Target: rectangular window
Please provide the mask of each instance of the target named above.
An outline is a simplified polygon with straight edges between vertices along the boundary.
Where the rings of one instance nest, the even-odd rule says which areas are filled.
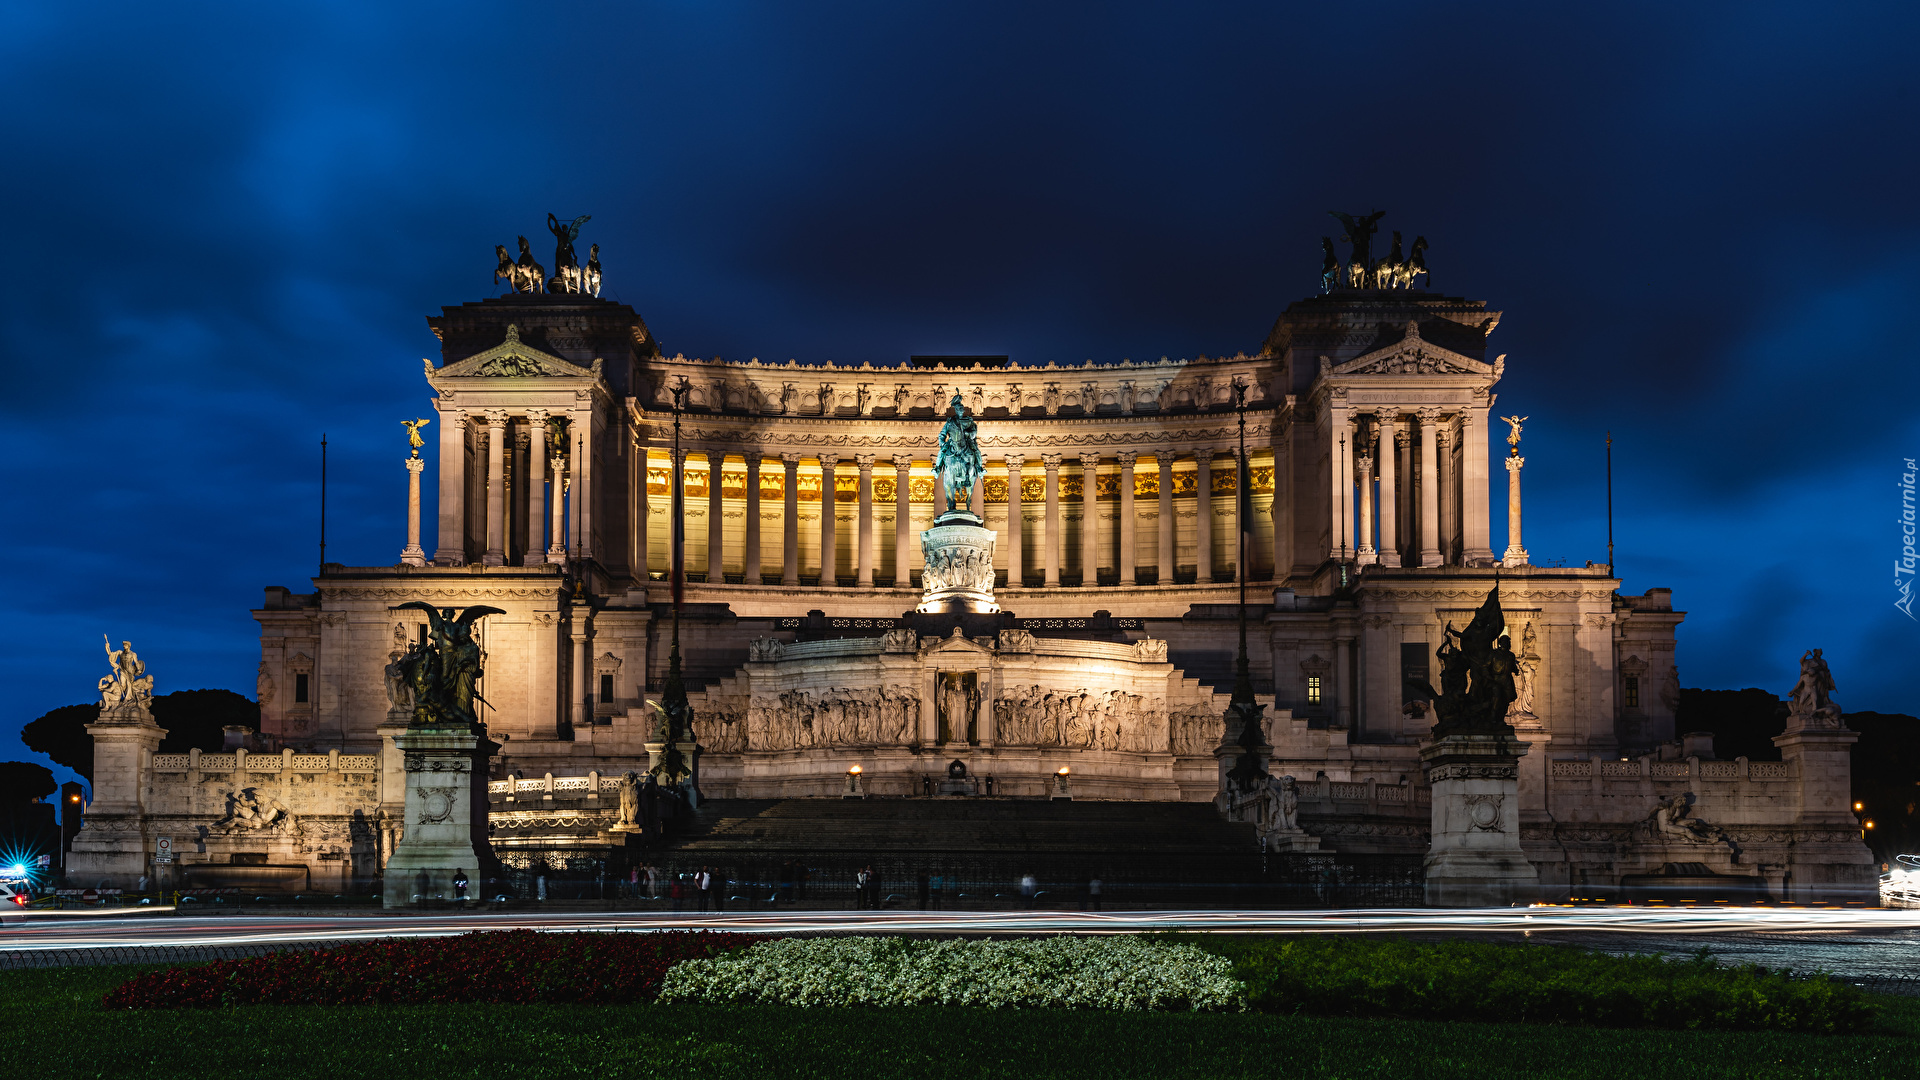
[[[614,700],[614,676],[610,674],[601,674],[600,679],[600,704],[607,704]]]
[[[294,703],[300,704],[309,703],[309,675],[305,673],[295,674]]]
[[[1402,675],[1402,696],[1403,704],[1409,701],[1428,699],[1426,691],[1419,688],[1429,681],[1428,646],[1423,642],[1403,642],[1400,647]]]
[[[1307,705],[1319,705],[1322,700],[1322,677],[1317,675],[1307,676]]]
[[[1639,677],[1629,676],[1624,679],[1624,703],[1626,708],[1639,708]]]

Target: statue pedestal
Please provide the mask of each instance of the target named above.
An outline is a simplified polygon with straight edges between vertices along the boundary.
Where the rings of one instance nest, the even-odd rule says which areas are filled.
[[[996,533],[984,527],[982,519],[965,510],[951,510],[937,517],[932,527],[921,534],[924,558],[923,581],[923,598],[916,610],[921,613],[995,613],[1000,610],[993,594],[995,577],[994,564]]]
[[[486,801],[473,799],[474,775],[484,772],[486,759],[496,747],[474,729],[452,725],[444,727],[411,727],[393,737],[394,745],[403,753],[405,790],[404,831],[386,865],[382,888],[383,908],[398,908],[432,898],[454,899],[454,878],[464,871],[470,882],[468,897],[475,897],[494,859],[486,835]]]
[[[1519,761],[1530,745],[1507,735],[1454,734],[1443,737],[1420,750],[1432,793],[1431,844],[1425,862],[1425,902],[1430,907],[1501,906],[1534,900],[1539,887],[1538,873],[1521,850],[1518,789]]]

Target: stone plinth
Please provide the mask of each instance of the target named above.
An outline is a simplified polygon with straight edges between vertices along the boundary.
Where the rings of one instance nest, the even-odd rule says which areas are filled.
[[[1538,873],[1523,852],[1520,844],[1519,761],[1530,745],[1506,735],[1457,734],[1446,736],[1420,750],[1432,793],[1431,841],[1425,862],[1426,904],[1437,907],[1470,907],[1503,905],[1534,900],[1539,887]]]
[[[495,746],[478,732],[462,727],[422,727],[413,727],[394,737],[394,744],[404,755],[404,832],[387,863],[382,891],[384,908],[403,907],[415,902],[415,898],[455,897],[454,878],[464,871],[470,882],[469,896],[473,896],[493,859],[485,832],[485,801],[474,799],[474,778]],[[482,826],[475,829],[476,813]]]
[[[151,789],[146,781],[150,760],[166,733],[152,718],[145,697],[103,707],[96,722],[85,726],[94,746],[93,784],[96,795],[80,832],[74,837],[67,870],[73,883],[133,888],[146,872],[149,858],[144,795]]]
[[[921,534],[924,560],[922,600],[916,610],[922,613],[992,613],[1000,611],[993,594],[995,579],[994,561],[996,533],[984,527],[982,519],[970,512],[955,510],[940,515],[931,528]]]

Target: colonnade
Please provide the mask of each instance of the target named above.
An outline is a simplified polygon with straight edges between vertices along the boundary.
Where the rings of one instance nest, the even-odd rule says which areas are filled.
[[[665,571],[672,490],[683,491],[688,540],[705,539],[703,552],[688,551],[687,570],[707,582],[905,588],[920,562],[919,534],[944,507],[927,461],[910,453],[812,457],[684,449],[651,452],[647,495],[653,551],[638,545],[648,570]],[[1056,588],[1228,582],[1237,571],[1237,490],[1243,482],[1231,452],[1202,447],[1143,454],[1050,453],[988,461],[988,474],[974,489],[971,508],[996,527],[1004,587]],[[1263,484],[1253,522],[1260,546],[1246,556],[1263,574],[1274,564],[1267,506],[1272,494]],[[1141,537],[1136,523],[1142,515],[1157,517],[1158,535]],[[816,516],[817,543],[802,543],[803,519]],[[778,506],[779,539],[762,532]],[[891,516],[891,553],[881,526]],[[1176,529],[1176,519],[1192,515],[1191,527]]]
[[[432,560],[444,566],[475,561],[496,567],[514,561],[526,566],[565,562],[570,553],[591,557],[592,500],[569,497],[573,490],[587,490],[592,473],[592,430],[585,411],[537,409],[441,411],[440,426],[438,544]],[[417,504],[410,507],[410,549],[417,532]],[[548,428],[553,420],[564,420],[566,424]]]
[[[1336,481],[1331,502],[1330,556],[1363,565],[1426,567],[1484,564],[1492,560],[1487,506],[1488,472],[1485,408],[1464,409],[1450,414],[1435,406],[1410,409],[1342,410],[1329,427],[1329,452]]]

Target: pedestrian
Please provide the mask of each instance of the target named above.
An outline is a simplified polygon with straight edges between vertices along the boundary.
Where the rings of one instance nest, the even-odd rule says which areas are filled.
[[[547,898],[547,879],[544,873],[537,876],[536,883],[536,900],[544,902]]]
[[[629,899],[638,899],[640,892],[639,884],[640,876],[640,868],[636,866],[630,869],[629,879],[627,884],[626,895]]]
[[[938,911],[942,909],[943,893],[946,879],[940,875],[935,875],[930,879],[930,910]]]
[[[880,877],[871,864],[867,868],[867,875],[869,894],[867,905],[869,909],[877,910],[881,908],[882,883]]]
[[[674,875],[670,884],[670,892],[672,904],[672,910],[677,913],[683,910],[685,888],[684,883],[684,875]]]
[[[469,881],[464,870],[456,870],[453,882],[456,903],[464,906],[467,900],[467,892]]]
[[[1037,879],[1029,872],[1021,877],[1020,890],[1024,907],[1033,908],[1037,905],[1038,886]]]
[[[647,899],[657,901],[660,897],[660,884],[662,872],[656,864],[648,864],[645,871],[647,886]]]
[[[863,909],[867,907],[866,900],[869,876],[869,872],[865,867],[855,874],[854,909]]]
[[[1097,911],[1101,910],[1103,883],[1100,877],[1096,875],[1088,881],[1088,900],[1090,910]]]
[[[694,885],[698,895],[699,911],[706,912],[709,908],[711,897],[711,875],[708,868],[703,866],[695,874]]]

